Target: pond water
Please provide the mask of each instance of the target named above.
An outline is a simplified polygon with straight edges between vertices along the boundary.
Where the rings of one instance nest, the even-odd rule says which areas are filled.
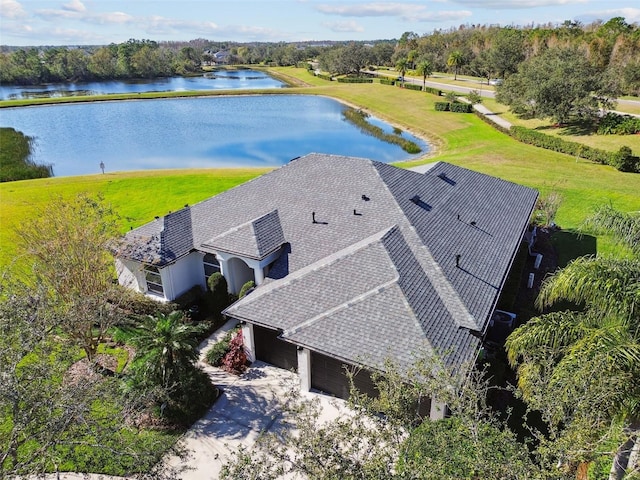
[[[7,100],[71,96],[151,92],[202,90],[244,89],[282,88],[288,86],[259,70],[224,70],[209,72],[199,77],[179,77],[161,78],[149,80],[143,79],[51,84],[31,86],[6,86],[0,85],[0,100]]]
[[[197,168],[255,166],[262,167],[279,166],[296,157],[314,152],[363,157],[385,162],[408,160],[425,154],[429,147],[425,142],[404,132],[402,136],[411,139],[423,149],[419,155],[409,155],[399,147],[363,133],[343,117],[344,105],[330,98],[302,95],[250,95],[238,96],[103,102],[0,109],[0,126],[14,128],[36,139],[32,158],[36,163],[52,164],[55,176],[63,176],[98,173],[101,161],[107,171],[177,168]],[[372,117],[371,122],[391,131],[392,127]]]

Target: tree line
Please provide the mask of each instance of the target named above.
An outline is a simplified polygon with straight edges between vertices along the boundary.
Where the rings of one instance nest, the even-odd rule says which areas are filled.
[[[522,27],[506,27],[482,25],[465,25],[447,30],[438,30],[422,35],[412,32],[404,32],[399,39],[376,40],[369,42],[263,42],[259,43],[219,42],[198,39],[187,42],[160,42],[132,39],[122,43],[89,47],[49,47],[9,49],[5,47],[0,55],[0,82],[11,84],[35,84],[54,82],[132,78],[151,78],[200,72],[203,65],[215,63],[214,53],[226,51],[226,62],[232,64],[257,64],[288,66],[317,59],[321,69],[334,74],[356,73],[368,66],[394,67],[402,60],[408,70],[417,70],[419,65],[427,63],[429,72],[443,71],[486,78],[506,78],[516,73],[521,64],[556,48],[572,49],[579,53],[595,71],[617,84],[623,94],[636,94],[640,93],[640,26],[628,23],[623,17],[616,17],[606,22],[596,22],[586,25],[568,20],[558,26],[553,24]]]

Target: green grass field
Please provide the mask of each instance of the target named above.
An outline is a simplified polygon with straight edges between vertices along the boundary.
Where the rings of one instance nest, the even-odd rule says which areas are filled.
[[[384,120],[414,134],[429,139],[436,150],[412,165],[441,160],[535,188],[544,193],[554,189],[560,192],[564,199],[556,218],[557,225],[570,230],[577,229],[594,206],[608,202],[622,211],[640,211],[640,174],[621,173],[610,167],[591,163],[587,161],[522,144],[497,131],[472,114],[458,114],[434,111],[434,104],[439,98],[429,94],[378,84],[344,84],[318,79],[303,69],[281,67],[272,70],[294,84],[305,86],[270,91],[271,94],[297,93],[329,96],[363,109]],[[128,172],[100,175],[43,179],[0,184],[0,265],[8,265],[18,252],[14,230],[17,225],[24,224],[37,209],[55,196],[70,196],[82,191],[101,192],[122,218],[122,232],[187,204],[192,204],[250,179],[266,171],[255,169],[204,169]],[[611,244],[601,241],[598,246],[600,252],[612,250]],[[628,143],[625,138],[616,137],[620,143],[615,148]]]

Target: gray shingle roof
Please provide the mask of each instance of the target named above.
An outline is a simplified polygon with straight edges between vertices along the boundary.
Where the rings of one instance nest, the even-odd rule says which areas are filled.
[[[174,229],[158,220],[129,233],[126,238],[132,240],[153,238],[169,228],[173,234],[163,236],[163,249],[154,241],[142,242],[140,258],[156,257],[156,263],[167,262],[189,249],[224,248],[257,258],[286,241],[288,246],[271,268],[265,283],[226,311],[231,316],[282,330],[284,338],[347,361],[365,361],[377,366],[387,351],[402,362],[409,362],[410,351],[420,346],[450,352],[450,363],[472,359],[479,341],[470,331],[484,331],[537,197],[535,190],[441,162],[423,174],[364,159],[318,154],[310,154],[256,179],[172,215],[170,221],[178,226]],[[191,237],[185,230],[190,223]]]
[[[285,241],[277,210],[273,211],[259,217],[229,230],[208,241],[202,243],[202,247],[211,249],[215,251],[223,251],[254,259],[262,259],[283,245]]]

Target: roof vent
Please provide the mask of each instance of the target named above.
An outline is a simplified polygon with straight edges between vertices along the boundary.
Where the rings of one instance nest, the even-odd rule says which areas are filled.
[[[370,199],[367,195],[364,194],[361,196],[362,200],[367,201],[371,200]]]
[[[460,264],[461,254],[457,254],[455,255],[456,267],[459,268],[460,268]]]
[[[153,217],[157,220],[159,219],[159,216],[157,216]]]
[[[363,214],[356,211],[358,210],[354,208],[353,211],[353,215],[356,216],[360,216]]]
[[[415,195],[409,200],[415,204],[419,204],[420,200],[420,199],[419,195]]]
[[[188,202],[187,204],[184,205],[185,208],[188,208],[189,206]]]
[[[312,223],[315,224],[317,223],[315,216],[315,212],[313,210],[312,215]]]
[[[476,226],[477,222],[475,221],[471,221],[470,224],[472,226]]]

